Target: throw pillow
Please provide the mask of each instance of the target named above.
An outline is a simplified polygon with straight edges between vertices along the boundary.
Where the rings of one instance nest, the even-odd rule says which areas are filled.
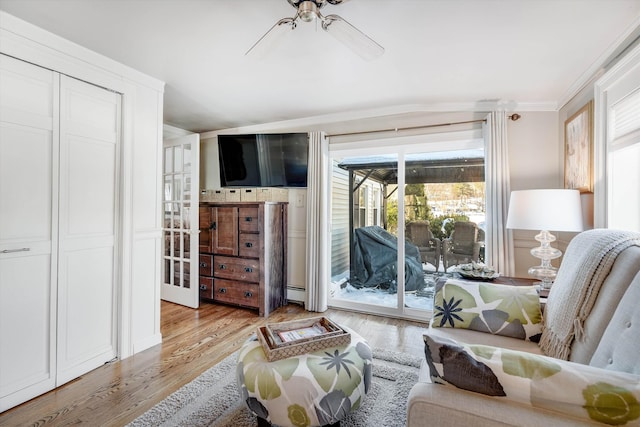
[[[558,359],[490,346],[461,344],[449,339],[424,335],[425,355],[433,383],[443,384],[535,407],[560,412],[567,415],[614,425],[630,424],[637,425],[640,421],[640,376],[598,368]]]
[[[443,327],[462,328],[538,342],[542,331],[542,316],[538,294],[534,286],[519,286],[499,285],[481,282],[468,282],[449,278],[444,284],[436,286],[436,292],[434,296],[434,315],[431,323],[433,327]]]

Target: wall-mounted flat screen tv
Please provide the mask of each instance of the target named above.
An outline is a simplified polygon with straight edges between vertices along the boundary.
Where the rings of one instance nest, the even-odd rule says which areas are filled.
[[[218,142],[221,186],[226,187],[307,187],[308,151],[308,133],[281,133],[279,134],[258,134],[218,135]]]

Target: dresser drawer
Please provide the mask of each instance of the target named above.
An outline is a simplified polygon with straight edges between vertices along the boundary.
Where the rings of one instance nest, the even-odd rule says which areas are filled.
[[[214,279],[214,300],[221,302],[240,305],[255,308],[259,307],[259,285],[254,284],[221,279]]]
[[[243,257],[258,258],[260,254],[259,239],[259,234],[253,234],[241,233],[239,237],[239,255]]]
[[[209,277],[200,277],[199,282],[199,294],[200,298],[209,299],[214,299],[214,293],[213,278]]]
[[[243,207],[239,209],[239,231],[242,232],[256,233],[259,231],[258,212],[258,207]]]
[[[212,252],[211,241],[212,235],[210,227],[212,222],[211,217],[211,209],[207,207],[199,207],[199,227],[200,227],[198,236],[199,240],[199,252]]]
[[[202,276],[213,276],[213,255],[203,255],[202,253],[199,257],[199,274]]]
[[[214,261],[214,277],[219,278],[255,282],[259,282],[260,278],[259,264],[259,260],[222,256],[215,256]]]

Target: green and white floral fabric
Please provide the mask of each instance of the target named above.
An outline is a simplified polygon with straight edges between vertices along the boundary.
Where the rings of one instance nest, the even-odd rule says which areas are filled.
[[[425,354],[432,381],[439,384],[452,385],[459,388],[517,402],[539,408],[556,411],[571,416],[613,425],[640,425],[640,376],[621,372],[613,371],[539,355],[483,345],[468,345],[444,338],[425,335]]]
[[[237,379],[243,400],[252,412],[275,425],[300,427],[311,426],[320,426],[338,422],[351,412],[360,407],[371,385],[372,367],[372,352],[367,342],[357,334],[351,332],[351,343],[346,346],[330,348],[315,352],[277,361],[269,362],[266,358],[262,347],[255,337],[245,343],[239,353],[237,368]]]
[[[477,331],[506,336],[538,342],[542,331],[542,314],[538,295],[535,286],[513,286],[448,279],[441,287],[436,289],[434,297],[434,315],[431,323],[432,327],[445,327],[471,329]]]

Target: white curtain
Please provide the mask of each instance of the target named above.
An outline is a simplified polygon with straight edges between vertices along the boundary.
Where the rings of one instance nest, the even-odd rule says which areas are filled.
[[[493,267],[499,272],[506,276],[514,276],[514,257],[513,240],[511,231],[506,229],[506,223],[508,211],[508,202],[510,195],[510,175],[508,158],[507,115],[505,111],[495,111],[488,114],[484,130],[486,161],[486,199],[487,229],[485,241],[485,262]]]
[[[328,162],[328,142],[322,132],[310,132],[309,145],[307,201],[306,246],[306,309],[310,311],[322,312],[327,310],[329,279],[327,274],[328,270],[326,263],[326,253],[325,249],[327,236],[329,212],[328,207],[328,186],[324,175]]]

